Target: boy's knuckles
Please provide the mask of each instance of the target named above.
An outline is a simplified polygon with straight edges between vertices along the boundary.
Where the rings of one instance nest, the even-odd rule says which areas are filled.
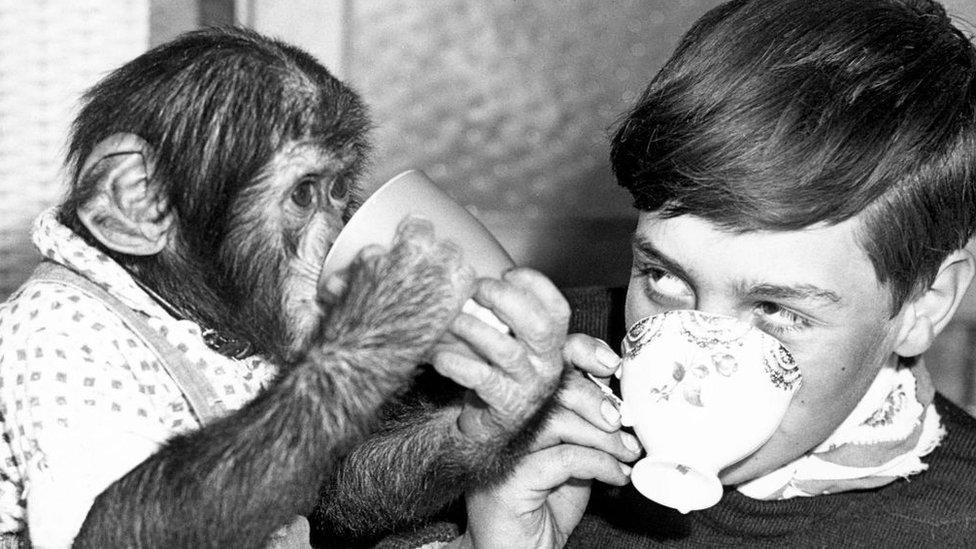
[[[574,470],[580,458],[579,454],[573,446],[565,445],[556,446],[555,453],[554,465],[563,470]]]

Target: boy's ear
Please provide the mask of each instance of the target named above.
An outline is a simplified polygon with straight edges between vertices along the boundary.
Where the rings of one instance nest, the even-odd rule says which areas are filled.
[[[917,356],[928,350],[934,339],[945,327],[954,315],[976,272],[976,260],[971,252],[965,249],[955,251],[944,260],[935,279],[928,289],[905,305],[903,312],[905,316],[895,350],[896,354],[905,357]]]
[[[117,133],[99,142],[84,161],[79,177],[96,188],[89,200],[79,206],[77,213],[81,221],[94,237],[109,249],[125,254],[143,256],[154,255],[166,247],[174,224],[174,216],[154,177],[152,150],[147,142],[135,134]]]

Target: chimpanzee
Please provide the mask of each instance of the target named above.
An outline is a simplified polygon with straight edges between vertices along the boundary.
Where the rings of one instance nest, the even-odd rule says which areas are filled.
[[[469,467],[474,455],[492,465],[489,474],[503,472],[507,457],[540,424],[564,371],[561,353],[569,310],[560,293],[540,274],[519,268],[499,280],[475,281],[453,245],[435,238],[430,224],[415,220],[402,226],[391,249],[365,251],[339,282],[319,280],[321,262],[347,217],[367,158],[369,120],[361,100],[308,54],[282,42],[240,29],[209,29],[190,33],[150,51],[114,71],[86,94],[69,143],[70,190],[54,214],[39,219],[34,235],[50,262],[62,264],[87,281],[76,288],[36,275],[0,309],[0,387],[5,437],[1,445],[0,525],[8,533],[26,527],[37,544],[89,547],[261,547],[296,516],[310,513],[323,483],[335,475],[338,460],[373,427],[381,404],[401,392],[424,362],[472,391],[458,423],[468,435],[458,467]],[[203,372],[231,403],[212,423],[186,415],[194,400],[166,375],[167,356]],[[471,295],[509,323],[513,333],[504,335],[459,309]],[[262,366],[272,373],[253,399],[232,389],[258,384]],[[448,461],[444,456],[428,456],[422,445],[403,458]],[[337,296],[322,288],[345,287]]]

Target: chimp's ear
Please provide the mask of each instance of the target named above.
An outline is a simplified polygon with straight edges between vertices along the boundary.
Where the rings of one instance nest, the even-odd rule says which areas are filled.
[[[93,236],[109,249],[126,254],[143,256],[154,255],[166,247],[174,226],[174,216],[154,177],[152,150],[147,142],[137,135],[119,132],[99,142],[84,161],[79,177],[94,185],[97,190],[88,201],[79,207],[77,215]]]

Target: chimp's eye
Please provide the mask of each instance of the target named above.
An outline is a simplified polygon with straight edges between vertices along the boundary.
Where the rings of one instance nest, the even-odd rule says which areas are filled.
[[[330,198],[335,201],[343,201],[348,198],[349,190],[349,186],[345,178],[341,177],[337,177],[332,181],[329,193]]]
[[[308,208],[316,202],[317,191],[316,193],[316,182],[312,180],[303,180],[296,186],[291,195],[291,201],[301,208]]]

